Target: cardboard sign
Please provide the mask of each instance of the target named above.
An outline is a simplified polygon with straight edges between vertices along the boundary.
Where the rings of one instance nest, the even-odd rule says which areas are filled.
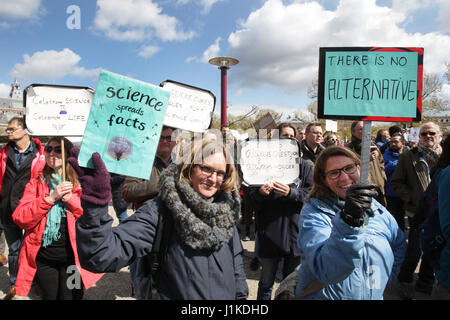
[[[294,183],[298,181],[300,170],[299,165],[300,151],[298,143],[295,139],[255,139],[242,142],[240,151],[239,162],[243,176],[243,183],[250,186],[261,185],[271,181],[276,181],[288,184]]]
[[[94,90],[86,87],[67,86],[40,84],[33,84],[24,89],[25,103],[25,122],[28,129],[32,135],[39,136],[82,136],[85,129],[94,95]]]
[[[214,111],[216,98],[213,94],[209,91],[185,84],[169,80],[167,80],[161,83],[161,87],[168,90],[170,92],[170,96],[163,125],[193,132],[204,132],[210,127]]]
[[[407,140],[411,142],[419,142],[419,134],[420,128],[416,127],[413,127],[409,128],[409,131],[407,136]]]
[[[318,118],[334,119],[391,121],[421,121],[422,108],[423,48],[366,48],[353,47],[349,48],[320,48],[320,55],[318,97]]]
[[[326,121],[326,129],[324,130],[332,132],[337,133],[337,129],[338,125],[337,121],[327,120]]]
[[[157,86],[106,71],[101,71],[99,78],[83,139],[78,160],[81,166],[93,168],[91,157],[93,152],[99,152],[109,172],[147,179],[149,178],[155,155],[170,93]]]
[[[273,118],[270,113],[267,113],[263,116],[253,124],[254,129],[257,131],[263,129],[265,129],[269,131],[269,133],[271,129],[275,129],[277,126]]]

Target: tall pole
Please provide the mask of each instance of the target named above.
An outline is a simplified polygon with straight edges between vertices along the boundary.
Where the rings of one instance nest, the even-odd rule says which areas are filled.
[[[213,65],[218,66],[221,71],[221,126],[226,125],[227,123],[227,71],[230,67],[239,63],[239,60],[229,57],[217,57],[209,60],[209,63]]]
[[[227,124],[227,71],[230,67],[220,67],[221,71],[221,124],[222,126]]]

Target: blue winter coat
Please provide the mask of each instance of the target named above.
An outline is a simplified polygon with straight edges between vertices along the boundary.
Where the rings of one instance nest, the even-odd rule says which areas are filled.
[[[300,214],[299,225],[300,229],[298,243],[302,253],[302,263],[299,270],[296,294],[298,298],[301,291],[309,284],[316,280],[325,285],[324,288],[304,298],[321,300],[328,299],[334,300],[351,299],[377,300],[382,299],[385,287],[390,277],[394,281],[396,272],[400,267],[406,251],[406,238],[390,213],[374,199],[371,206],[375,216],[368,219],[368,223],[360,227],[350,227],[341,217],[340,212],[335,212],[318,199],[312,198],[309,203],[305,203]]]
[[[202,299],[209,300],[223,300],[246,299],[248,295],[248,290],[242,256],[243,250],[236,227],[234,233],[229,243],[221,247],[218,251],[194,250],[181,243],[176,231],[172,233],[166,258],[161,267],[160,286],[156,299],[192,300]],[[112,219],[107,211],[107,207],[98,207],[83,202],[84,214],[77,222],[77,242],[80,263],[85,269],[95,272],[116,272],[133,262],[136,258],[145,256],[151,251],[158,219],[158,210],[168,210],[160,199],[157,197],[147,201],[131,216],[116,227],[111,228]]]
[[[449,290],[450,290],[450,198],[449,194],[450,184],[450,166],[448,166],[442,170],[439,176],[438,187],[438,192],[439,216],[441,229],[446,240],[446,244],[442,251],[440,259],[440,269],[437,275],[438,282]]]
[[[385,185],[385,194],[386,196],[395,197],[399,197],[391,187],[390,183],[392,175],[396,167],[398,162],[399,154],[398,152],[392,152],[388,147],[383,154],[383,156],[385,163],[384,168],[385,166],[385,172],[387,177],[387,181]]]

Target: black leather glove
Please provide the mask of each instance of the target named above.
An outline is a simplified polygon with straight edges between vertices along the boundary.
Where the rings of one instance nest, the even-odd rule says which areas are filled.
[[[344,210],[340,213],[344,221],[351,226],[356,227],[360,227],[364,222],[364,218],[366,214],[373,217],[373,214],[370,209],[372,198],[377,196],[376,185],[371,183],[359,183],[352,185],[348,190],[347,189]]]

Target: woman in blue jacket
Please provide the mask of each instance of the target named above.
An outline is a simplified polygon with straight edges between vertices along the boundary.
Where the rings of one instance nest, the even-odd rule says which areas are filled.
[[[147,201],[131,216],[116,227],[111,229],[112,218],[108,214],[107,209],[109,190],[109,175],[98,153],[94,153],[92,157],[95,170],[79,168],[76,158],[68,158],[78,173],[83,190],[82,196],[84,212],[83,219],[77,221],[77,240],[80,262],[83,267],[93,272],[116,272],[133,262],[137,258],[147,255],[152,251],[159,214],[165,213],[165,217],[171,219],[173,227],[165,257],[162,261],[158,291],[155,298],[181,300],[190,299],[247,299],[248,291],[243,264],[241,242],[234,222],[240,211],[240,197],[237,184],[238,176],[226,146],[218,142],[206,142],[187,151],[179,163],[170,165],[161,174],[159,179],[160,193],[157,197]]]
[[[299,270],[296,297],[302,299],[382,299],[384,290],[389,279],[395,280],[395,273],[401,266],[406,248],[406,238],[391,214],[373,198],[377,194],[372,183],[360,183],[360,161],[358,156],[350,150],[342,147],[331,147],[322,151],[315,163],[312,189],[300,213],[298,243],[302,253],[302,263]]]

